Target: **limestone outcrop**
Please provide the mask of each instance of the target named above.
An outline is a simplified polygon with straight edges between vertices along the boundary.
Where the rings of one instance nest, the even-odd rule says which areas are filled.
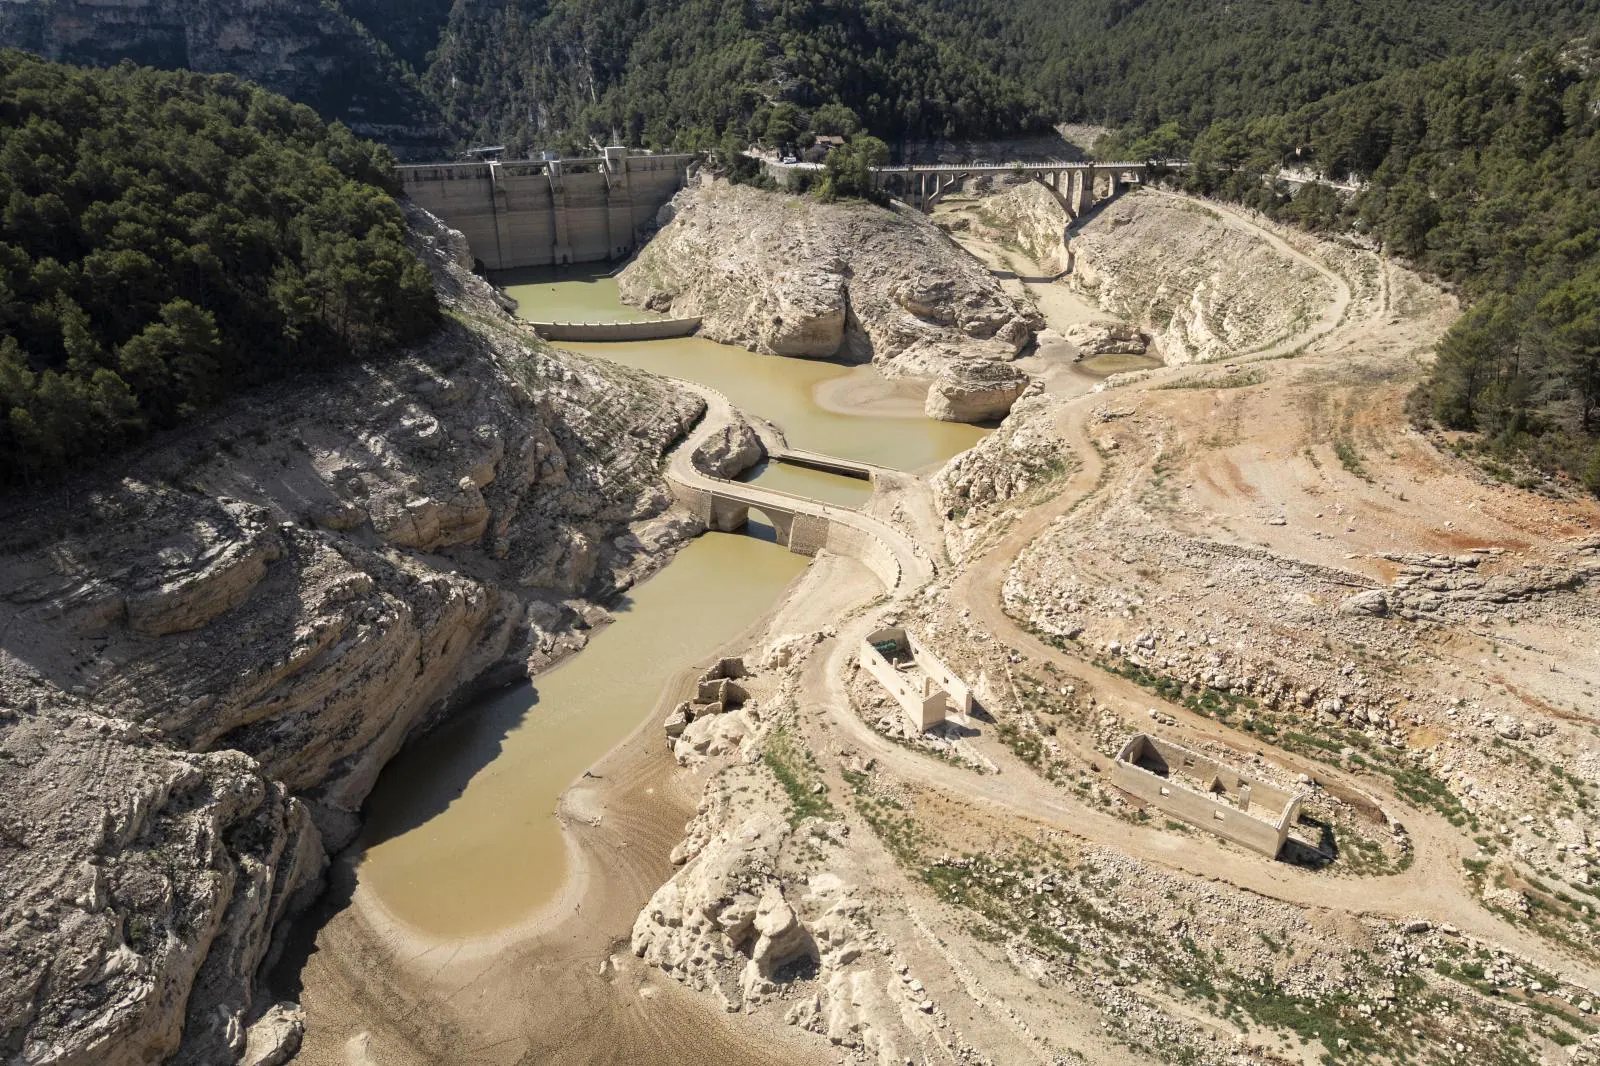
[[[1319,272],[1287,256],[1251,232],[1227,224],[1222,215],[1194,202],[1134,190],[1096,212],[1073,234],[1074,267],[1067,281],[1107,312],[1141,325],[1153,338],[1168,365],[1228,358],[1289,338],[1308,329],[1334,297],[1333,286]]]
[[[1018,304],[978,262],[919,214],[858,203],[824,204],[810,199],[717,183],[685,190],[674,200],[671,220],[618,278],[625,301],[680,317],[700,317],[705,336],[770,354],[871,360],[889,374],[934,375],[959,360],[1007,361],[1028,344],[1042,323],[1035,312]]]
[[[1050,483],[1073,465],[1072,451],[1061,430],[1062,402],[1058,397],[1043,393],[1019,399],[1002,425],[970,449],[952,458],[931,480],[935,501],[946,522],[946,541],[953,557],[960,558],[966,545],[1000,506]]]
[[[715,433],[699,447],[691,458],[697,470],[711,476],[730,480],[767,458],[767,451],[759,435],[742,416]]]
[[[877,927],[862,890],[835,871],[860,858],[845,855],[851,843],[849,825],[823,801],[820,815],[794,819],[791,788],[825,798],[827,786],[815,778],[816,765],[792,748],[793,708],[801,666],[822,632],[779,636],[751,660],[761,668],[747,675],[744,660],[722,659],[697,681],[693,725],[739,718],[755,701],[747,700],[735,711],[709,697],[757,695],[772,711],[750,722],[743,744],[723,752],[671,862],[678,868],[638,914],[630,940],[633,953],[686,986],[711,995],[728,1011],[781,1010],[785,1023],[823,1035],[832,1045],[856,1051],[855,1060],[898,1065],[910,1049],[925,1046],[935,1029],[934,1006]],[[790,764],[792,779],[781,785],[771,766]]]
[[[947,421],[966,422],[981,422],[1003,418],[1029,386],[1029,377],[1012,364],[977,360],[964,360],[954,363],[940,373],[930,387],[925,402],[925,411],[930,418]]]
[[[119,466],[42,496],[0,502],[0,1057],[97,1066],[191,1063],[283,1062],[298,1036],[296,1008],[259,1001],[258,974],[270,963],[284,919],[316,892],[326,854],[353,838],[361,804],[383,764],[408,740],[472,694],[476,680],[502,678],[564,650],[563,633],[604,615],[592,601],[631,582],[694,530],[658,482],[662,454],[697,412],[699,402],[640,372],[548,353],[497,307],[486,284],[461,268],[458,236],[413,211],[414,242],[456,315],[423,346],[317,380],[260,390]]]
[[[1063,337],[1077,348],[1079,359],[1111,354],[1145,354],[1149,345],[1149,338],[1145,331],[1130,323],[1113,320],[1103,320],[1074,324],[1066,328]]]
[[[1039,268],[1052,275],[1066,271],[1070,265],[1066,233],[1071,217],[1055,191],[1037,181],[1025,181],[982,201],[969,224],[977,235],[995,242],[1020,247]]]

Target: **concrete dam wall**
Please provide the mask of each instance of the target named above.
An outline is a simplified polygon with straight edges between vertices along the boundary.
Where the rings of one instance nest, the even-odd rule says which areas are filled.
[[[606,261],[624,257],[637,247],[639,232],[686,182],[692,155],[629,155],[624,148],[607,148],[602,158],[409,165],[395,168],[405,195],[465,234],[474,256],[490,269]]]

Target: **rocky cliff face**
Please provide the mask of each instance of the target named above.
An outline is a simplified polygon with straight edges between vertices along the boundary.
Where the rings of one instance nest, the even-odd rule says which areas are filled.
[[[437,112],[396,62],[394,54],[334,0],[53,0],[53,2],[0,2],[0,45],[23,48],[53,60],[92,65],[111,65],[124,59],[159,68],[237,74],[316,109],[324,118],[342,120],[360,135],[391,143],[401,154],[437,154],[448,140]],[[402,0],[380,21],[427,22],[435,17],[436,0]],[[422,30],[406,35],[404,45],[414,51]]]
[[[1067,252],[1066,230],[1072,220],[1064,205],[1053,190],[1038,182],[1029,180],[1016,185],[997,195],[985,199],[977,209],[972,224],[979,235],[1003,244],[1015,244],[1045,272],[1052,275],[1065,271],[1070,264]]]
[[[1073,452],[1062,431],[1064,405],[1060,397],[1038,392],[1018,400],[999,429],[949,461],[931,481],[935,502],[946,521],[946,546],[953,558],[961,559],[970,545],[1005,504],[1050,485],[1074,466]]]
[[[325,853],[352,838],[360,804],[381,767],[410,735],[462,700],[485,672],[509,676],[595,597],[626,584],[692,529],[673,514],[657,478],[661,454],[694,415],[698,403],[639,373],[542,352],[493,302],[488,287],[461,267],[465,241],[417,211],[416,240],[454,317],[429,343],[385,362],[254,395],[115,472],[28,507],[7,500],[0,565],[0,1060],[105,1066],[162,1061],[211,1064],[234,1061],[257,1014],[254,983],[282,918],[315,891]]]
[[[858,203],[823,204],[809,199],[718,183],[687,190],[674,199],[671,220],[620,277],[621,294],[628,302],[681,316],[699,316],[706,336],[770,354],[871,360],[890,375],[937,375],[964,360],[1008,361],[1029,342],[1042,320],[1008,296],[988,271],[922,216]]]
[[[1133,191],[1095,213],[1071,239],[1075,267],[1067,280],[1109,313],[1140,323],[1153,335],[1162,356],[1169,365],[1227,358],[1289,337],[1308,328],[1335,294],[1325,278],[1249,233],[1227,225],[1219,215],[1194,202]]]

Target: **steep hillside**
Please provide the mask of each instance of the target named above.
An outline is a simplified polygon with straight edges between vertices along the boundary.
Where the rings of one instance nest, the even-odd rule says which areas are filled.
[[[1592,30],[1600,5],[1591,0],[1527,0],[1490,4],[1461,0],[1411,0],[1405,3],[1374,3],[1363,0],[1136,0],[921,0],[930,33],[953,41],[1041,95],[1056,119],[1154,127],[1169,121],[1190,129],[1215,119],[1275,113],[1396,70],[1482,49],[1516,47]]]
[[[813,119],[817,132],[850,132],[858,123],[885,137],[993,136],[1045,127],[1045,116],[1015,84],[975,62],[960,43],[931,36],[919,6],[895,0],[782,0],[767,4],[701,1],[585,0],[553,5],[540,0],[458,0],[427,83],[458,128],[479,138],[522,146],[585,145],[591,140],[652,146],[705,147],[726,134],[778,144],[790,140]]]
[[[165,69],[238,75],[312,107],[326,119],[341,119],[360,135],[384,141],[402,152],[438,154],[446,140],[434,109],[383,42],[388,39],[411,61],[418,61],[426,25],[440,17],[440,0],[408,0],[380,8],[369,4],[346,8],[331,0],[114,0],[110,3],[64,0],[47,3],[7,3],[0,6],[0,45],[21,48],[54,60],[87,65],[111,65],[124,60]],[[373,15],[384,39],[375,38],[354,16],[356,11]]]
[[[1435,378],[1417,406],[1451,430],[1477,431],[1468,441],[1489,472],[1532,486],[1558,473],[1600,492],[1600,251],[1594,237],[1600,218],[1600,82],[1591,45],[1472,56],[1395,74],[1284,114],[1244,124],[1218,123],[1198,133],[1192,150],[1198,165],[1184,177],[1193,191],[1240,201],[1277,218],[1320,231],[1356,230],[1397,256],[1458,285],[1473,305],[1440,345]],[[1285,164],[1358,182],[1352,192],[1272,180]],[[1506,460],[1540,469],[1537,475],[1504,466]]]
[[[1067,281],[1106,311],[1139,324],[1154,336],[1162,357],[1169,365],[1238,357],[1303,334],[1336,298],[1332,279],[1245,231],[1226,225],[1223,217],[1188,200],[1136,192],[1101,209],[1073,235],[1071,246],[1075,262]]]
[[[108,71],[79,70],[7,51],[0,54],[0,197],[7,204],[0,232],[0,482],[35,482],[187,420],[233,390],[417,340],[435,327],[439,310],[426,272],[405,247],[403,217],[390,195],[392,155],[259,88],[230,79],[121,67]]]
[[[455,0],[340,0],[342,9],[375,37],[384,43],[395,56],[419,73],[426,68],[429,55],[437,46]]]
[[[464,240],[418,211],[413,236],[455,318],[424,343],[374,363],[256,393],[140,458],[49,497],[7,498],[0,551],[0,1014],[0,1057],[104,1066],[232,1061],[264,1004],[252,998],[286,916],[315,892],[325,854],[348,844],[375,775],[406,739],[471,694],[476,679],[510,679],[535,649],[582,644],[580,630],[603,614],[591,601],[629,583],[691,531],[657,481],[661,453],[697,411],[693,402],[643,374],[544,353],[496,304],[487,285],[468,273]]]
[[[1592,27],[1596,0],[1526,0],[1490,6],[1450,0],[1375,5],[1357,0],[1224,2],[1088,0],[878,0],[856,5],[832,0],[784,0],[772,4],[621,0],[457,0],[428,79],[430,90],[459,129],[480,138],[541,147],[600,139],[652,145],[704,146],[732,131],[739,137],[781,144],[797,132],[845,133],[853,118],[889,141],[1012,136],[1061,120],[1194,128],[1217,118],[1254,116],[1284,110],[1393,71],[1484,48],[1527,45]]]

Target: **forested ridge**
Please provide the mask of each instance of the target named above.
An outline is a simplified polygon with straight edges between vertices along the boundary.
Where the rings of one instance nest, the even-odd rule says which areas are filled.
[[[1523,459],[1546,471],[1564,471],[1600,492],[1600,64],[1594,43],[1571,43],[1463,57],[1398,72],[1279,115],[1220,121],[1192,132],[1172,124],[1143,135],[1127,130],[1098,146],[1108,154],[1185,150],[1196,164],[1183,181],[1196,192],[1227,197],[1314,230],[1363,233],[1403,260],[1456,285],[1470,306],[1442,341],[1422,407],[1445,428],[1478,431],[1477,447],[1496,470],[1495,460]],[[1354,197],[1312,183],[1297,190],[1273,179],[1285,165],[1364,182]]]
[[[1287,111],[1347,87],[1452,56],[1533,45],[1592,29],[1600,4],[1594,0],[1387,0],[920,0],[937,35],[962,40],[989,65],[1037,93],[1055,120],[1153,128],[1171,121],[1194,129],[1221,118],[1244,118]]]
[[[707,148],[730,134],[741,140],[781,142],[817,119],[820,132],[850,132],[859,126],[888,138],[980,137],[1049,127],[1040,99],[1011,78],[996,75],[960,43],[928,34],[914,6],[895,0],[662,0],[457,0],[425,83],[450,120],[470,138],[527,147],[585,148],[604,142],[679,148]]]
[[[439,313],[427,271],[405,246],[404,218],[393,198],[390,152],[320,120],[311,110],[231,77],[161,72],[125,65],[104,71],[74,69],[12,51],[0,54],[0,482],[32,480],[181,422],[240,387],[417,339],[434,327]]]
[[[1012,136],[1068,120],[1152,129],[1170,121],[1194,130],[1216,120],[1279,113],[1395,71],[1474,51],[1526,46],[1592,27],[1600,0],[1419,0],[1381,4],[1365,0],[771,0],[455,0],[423,83],[463,137],[521,147],[583,147],[614,141],[657,147],[707,147],[727,135],[770,143],[798,131],[840,132],[840,109],[848,109],[864,129],[891,142]]]

